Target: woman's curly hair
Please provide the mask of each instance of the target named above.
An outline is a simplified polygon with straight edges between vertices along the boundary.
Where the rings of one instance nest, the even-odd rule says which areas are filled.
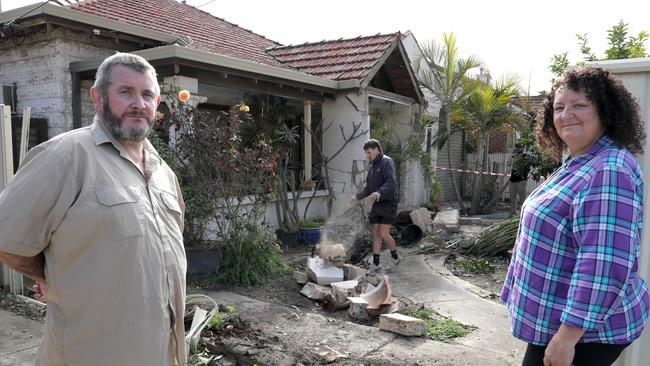
[[[540,147],[547,153],[556,158],[560,158],[562,153],[566,148],[566,144],[562,141],[555,128],[553,120],[554,111],[553,104],[556,93],[562,86],[577,91],[584,90],[588,99],[595,104],[600,119],[605,129],[605,134],[621,147],[626,148],[633,153],[642,153],[645,139],[644,125],[640,117],[639,106],[635,99],[619,80],[603,68],[595,67],[578,67],[565,72],[562,78],[557,80],[545,98],[543,105],[543,110],[538,117],[537,136]]]

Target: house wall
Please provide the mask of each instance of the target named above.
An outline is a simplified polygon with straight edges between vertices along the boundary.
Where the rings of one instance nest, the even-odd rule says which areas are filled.
[[[440,104],[431,91],[424,87],[420,87],[421,90],[424,96],[426,103],[424,113],[434,117],[435,121],[430,128],[432,132],[431,140],[434,141],[439,127],[438,117],[441,105]],[[417,41],[413,34],[411,32],[407,32],[402,40],[402,43],[411,61],[415,64],[421,54],[421,50]],[[435,173],[438,160],[439,150],[434,146],[430,147],[432,167]],[[424,195],[423,199],[423,203],[428,201],[429,189],[424,189],[422,193]],[[420,68],[431,71],[430,70],[429,66],[421,59],[419,67]],[[424,188],[427,188],[428,184],[424,184]],[[425,141],[425,146],[422,147],[426,149],[426,145],[427,141]],[[414,64],[414,71],[417,70]]]
[[[348,209],[351,197],[364,185],[365,155],[363,149],[363,144],[370,136],[369,100],[366,92],[362,90],[339,93],[334,100],[328,99],[322,104],[323,134],[323,155],[330,157],[343,146],[344,142],[341,130],[347,137],[353,133],[353,124],[360,124],[359,132],[364,132],[363,135],[347,144],[342,152],[328,163],[329,169],[330,183],[335,193],[335,200],[331,212],[335,216]]]
[[[72,129],[72,83],[69,65],[72,62],[106,57],[115,52],[110,49],[102,48],[61,38],[56,38],[2,50],[0,54],[0,83],[7,84],[16,84],[17,104],[18,111],[27,106],[32,107],[32,116],[47,118],[49,126],[49,137],[53,136]],[[89,114],[87,106],[88,99],[86,99],[85,117],[84,122],[87,124]]]
[[[400,209],[407,209],[420,207],[427,202],[428,183],[424,182],[424,177],[418,160],[403,160],[398,168],[399,196],[399,203]],[[379,113],[387,117],[389,123],[393,125],[393,135],[390,140],[401,143],[403,150],[410,137],[414,132],[415,112],[415,106],[408,106],[404,105],[371,98],[370,106],[372,113]],[[425,149],[424,143],[420,148]]]

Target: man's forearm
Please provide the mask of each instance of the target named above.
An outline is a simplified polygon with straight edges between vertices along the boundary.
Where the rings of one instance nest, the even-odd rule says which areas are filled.
[[[0,252],[0,261],[5,263],[15,270],[20,272],[37,281],[45,282],[44,265],[44,257],[42,253],[32,257],[27,257],[19,256],[3,252]]]

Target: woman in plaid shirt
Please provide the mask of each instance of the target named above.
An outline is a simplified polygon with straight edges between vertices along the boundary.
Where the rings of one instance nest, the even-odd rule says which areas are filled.
[[[538,128],[539,146],[558,157],[567,150],[570,155],[566,162],[527,198],[523,206],[519,231],[501,298],[508,308],[512,322],[513,335],[529,343],[523,362],[524,366],[588,366],[611,365],[628,345],[640,336],[648,317],[649,298],[645,281],[638,276],[638,261],[643,222],[643,183],[640,166],[633,153],[641,153],[645,137],[637,103],[621,83],[605,70],[593,67],[571,69],[555,84],[545,100],[543,117]]]

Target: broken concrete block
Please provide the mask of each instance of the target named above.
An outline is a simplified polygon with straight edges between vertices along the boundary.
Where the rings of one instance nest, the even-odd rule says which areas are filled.
[[[392,313],[395,307],[394,303],[390,304],[383,304],[381,305],[377,308],[368,308],[368,315],[372,317],[377,317],[383,314],[388,314]],[[394,301],[393,297],[390,301]]]
[[[382,314],[380,317],[380,321],[379,328],[382,330],[391,332],[407,336],[424,336],[424,320],[400,314]]]
[[[313,300],[323,300],[328,293],[330,293],[330,288],[323,286],[315,284],[316,283],[309,282],[302,288],[301,293],[305,296]]]
[[[433,222],[434,229],[440,229],[444,230],[449,233],[456,233],[460,231],[460,217],[458,209],[450,209],[448,210],[443,210],[438,212]]]
[[[368,314],[367,310],[368,304],[363,298],[359,297],[349,297],[348,300],[350,304],[348,311],[349,316],[354,319],[364,320],[368,318]]]
[[[421,229],[423,234],[427,234],[430,230],[432,221],[431,218],[431,212],[425,207],[412,211],[409,215],[413,224],[417,226]]]
[[[356,288],[358,284],[358,280],[351,280],[349,281],[337,282],[331,284],[332,291],[331,291],[335,298],[337,303],[341,304],[346,302],[349,297],[357,296]]]
[[[309,282],[309,277],[307,273],[303,271],[294,271],[293,274],[293,276],[297,283],[303,285]]]
[[[357,266],[350,264],[346,264],[344,268],[344,274],[345,280],[357,280],[357,281],[366,276],[366,270]]]
[[[342,282],[344,279],[344,274],[343,269],[327,264],[322,258],[318,257],[314,257],[312,258],[308,258],[308,262],[307,264],[309,277],[315,282],[320,285],[329,285],[334,282]]]
[[[384,305],[393,305],[392,290],[389,281],[389,275],[384,275],[382,280],[376,288],[369,292],[367,292],[363,295],[361,297],[368,302],[368,309],[378,309]]]

